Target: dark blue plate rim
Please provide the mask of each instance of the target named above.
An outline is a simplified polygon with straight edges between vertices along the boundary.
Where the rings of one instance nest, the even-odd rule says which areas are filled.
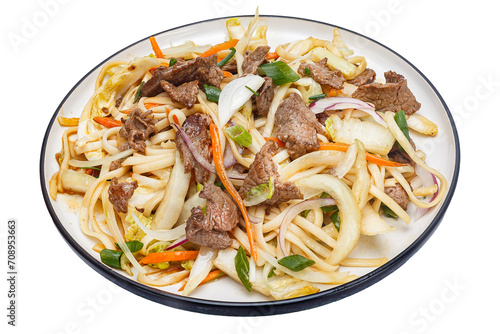
[[[419,250],[435,231],[441,222],[450,203],[457,185],[460,165],[460,147],[457,129],[451,113],[440,93],[423,73],[405,58],[390,48],[371,38],[345,28],[328,23],[315,20],[289,16],[269,15],[259,15],[265,18],[290,19],[311,22],[331,27],[336,27],[368,40],[381,46],[401,59],[418,73],[432,89],[440,101],[446,112],[452,128],[455,145],[455,153],[456,157],[453,178],[450,183],[449,189],[441,207],[433,220],[417,239],[403,251],[384,265],[361,277],[348,283],[311,295],[284,300],[257,302],[230,302],[192,298],[173,294],[129,279],[121,275],[94,258],[73,239],[57,216],[48,193],[45,175],[46,146],[53,125],[61,108],[69,97],[88,76],[116,55],[131,47],[148,39],[149,36],[137,41],[118,51],[101,62],[80,79],[66,95],[55,111],[46,130],[42,144],[39,169],[40,173],[40,181],[43,197],[48,210],[56,227],[67,243],[80,258],[101,275],[123,288],[139,296],[164,305],[184,310],[206,314],[232,316],[261,316],[274,315],[295,312],[318,307],[344,298],[361,291],[383,279],[400,267]],[[154,36],[186,27],[219,20],[225,20],[233,16],[228,16],[198,21],[159,32]],[[240,15],[237,17],[251,17],[254,15]]]

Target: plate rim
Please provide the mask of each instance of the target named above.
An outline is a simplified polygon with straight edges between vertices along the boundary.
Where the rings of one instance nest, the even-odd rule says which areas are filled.
[[[426,229],[408,246],[396,256],[385,264],[350,282],[310,295],[283,300],[277,300],[254,302],[236,302],[212,300],[195,298],[170,293],[138,282],[125,277],[98,261],[70,235],[57,215],[51,201],[45,177],[45,164],[47,143],[56,118],[66,101],[82,83],[94,72],[104,64],[120,53],[148,39],[149,36],[138,40],[112,54],[91,69],[72,87],[59,104],[49,122],[43,138],[39,164],[40,184],[44,201],[55,226],[73,251],[89,266],[110,281],[130,292],[142,297],[163,305],[197,313],[228,316],[265,316],[296,312],[317,307],[340,300],[363,290],[385,278],[404,264],[420,249],[435,231],[440,224],[448,208],[457,186],[461,159],[460,146],[457,128],[450,110],[440,93],[432,83],[419,69],[403,56],[387,46],[365,35],[343,27],[322,21],[292,16],[272,15],[258,15],[263,18],[286,19],[305,21],[329,27],[335,27],[375,43],[396,56],[418,73],[421,78],[426,82],[438,98],[446,113],[451,127],[455,145],[455,165],[453,169],[453,177],[449,184],[448,192],[439,210]],[[255,15],[230,15],[232,16],[217,17],[189,23],[164,30],[152,35],[157,36],[172,31],[213,21],[226,20],[232,17],[250,18]]]

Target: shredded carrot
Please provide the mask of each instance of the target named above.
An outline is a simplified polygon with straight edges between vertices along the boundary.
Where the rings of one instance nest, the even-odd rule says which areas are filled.
[[[381,166],[398,167],[405,166],[405,164],[402,164],[379,157],[368,152],[365,152],[367,161],[374,163]],[[347,152],[349,145],[341,143],[325,143],[321,142],[319,150],[332,150],[344,152]]]
[[[195,260],[198,255],[200,251],[167,251],[163,252],[151,253],[139,261],[140,264],[149,264],[165,262],[180,261]]]
[[[151,43],[153,50],[157,58],[164,58],[163,52],[161,50],[158,45],[154,36],[151,36],[149,39]]]
[[[180,125],[180,123],[177,116],[174,114],[173,117],[172,116],[174,122],[178,125]]]
[[[217,127],[214,123],[210,123],[210,132],[212,143],[213,159],[217,173],[222,182],[239,207],[245,221],[246,229],[249,242],[251,256],[255,260],[257,259],[257,255],[255,247],[253,233],[252,224],[249,218],[248,213],[242,199],[237,191],[234,187],[227,175],[223,160],[223,156],[219,134],[219,131]]]
[[[218,269],[211,271],[199,284],[198,286],[206,283],[216,279],[225,275],[227,275],[225,273]],[[187,284],[187,279],[182,286],[178,291],[183,291],[185,287]]]
[[[269,52],[271,53],[267,53],[266,57],[268,60],[275,59],[279,58],[279,54],[275,52]]]
[[[329,88],[328,95],[328,97],[331,97],[338,96],[339,93],[341,93],[341,90],[339,89]]]
[[[220,51],[228,49],[235,46],[238,42],[240,40],[236,39],[233,39],[226,42],[221,43],[213,46],[206,51],[201,54],[200,53],[200,57],[208,57],[219,52]]]
[[[278,145],[280,147],[284,147],[286,146],[285,143],[278,139],[279,138],[273,137],[264,137],[264,138],[266,141],[271,140],[275,141]]]
[[[223,71],[224,77],[230,78],[233,77],[233,74],[227,71]]]
[[[57,117],[58,123],[62,126],[78,126],[79,120],[79,118],[71,118],[60,116]]]
[[[93,120],[97,123],[102,125],[108,128],[116,127],[120,127],[124,124],[119,120],[118,120],[106,117],[94,117]]]

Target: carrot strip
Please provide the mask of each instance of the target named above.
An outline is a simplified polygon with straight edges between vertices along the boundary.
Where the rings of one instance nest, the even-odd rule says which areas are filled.
[[[200,53],[200,57],[208,57],[220,51],[228,49],[235,46],[238,42],[240,40],[236,39],[233,39],[226,42],[221,43],[213,46],[206,51],[201,54]]]
[[[139,261],[140,264],[148,264],[164,262],[180,261],[195,260],[198,255],[200,251],[167,251],[163,252],[151,253]]]
[[[246,229],[248,237],[250,248],[250,252],[253,259],[255,260],[257,259],[257,255],[255,247],[252,226],[246,208],[239,194],[231,182],[226,172],[223,161],[223,155],[220,141],[219,132],[217,127],[214,123],[210,123],[210,132],[212,143],[213,159],[217,173],[222,182],[239,207],[245,221]]]
[[[398,163],[394,161],[392,161],[379,157],[368,152],[365,152],[367,161],[374,163],[381,166],[398,167],[405,166],[405,164]],[[325,143],[321,142],[319,150],[332,150],[344,152],[347,152],[349,145],[341,143]]]
[[[223,71],[224,77],[230,78],[233,77],[233,74],[227,71]]]
[[[264,137],[264,138],[266,141],[271,140],[275,141],[278,145],[280,147],[284,147],[286,146],[285,143],[278,139],[279,138],[273,137]]]
[[[212,271],[199,283],[199,285],[198,286],[206,283],[216,279],[225,275],[227,275],[219,269],[217,269]],[[182,286],[178,291],[183,291],[184,289],[187,284],[187,279]]]
[[[279,54],[275,52],[269,52],[271,53],[267,53],[266,57],[268,60],[275,59],[279,58]]]
[[[108,128],[116,127],[120,127],[124,124],[119,120],[105,117],[94,117],[93,120],[97,123],[102,125]]]
[[[159,58],[164,58],[163,52],[161,50],[158,45],[154,36],[151,36],[149,39],[151,43],[152,47],[156,57]]]

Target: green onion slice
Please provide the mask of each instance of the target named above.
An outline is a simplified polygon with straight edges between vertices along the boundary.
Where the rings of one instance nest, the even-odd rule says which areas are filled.
[[[306,258],[298,254],[294,254],[280,259],[278,262],[281,265],[293,271],[297,272],[302,270],[310,266],[315,264],[315,261]]]
[[[311,101],[316,101],[322,99],[326,97],[326,94],[317,94],[319,95],[310,96],[309,99]]]
[[[282,61],[276,61],[276,62],[264,64],[260,66],[266,76],[272,78],[274,84],[279,86],[290,82],[294,82],[300,79],[300,76],[294,71],[285,63]]]
[[[246,88],[252,92],[255,96],[259,96],[259,93],[258,93],[254,90],[247,86],[244,87]]]
[[[207,97],[207,100],[218,103],[220,94],[221,93],[221,89],[218,88],[210,85],[205,84],[203,85],[205,93]]]
[[[233,139],[235,142],[244,147],[248,147],[253,144],[252,143],[252,137],[246,129],[241,125],[237,125],[225,128],[225,131],[231,139]]]
[[[142,88],[145,83],[145,81],[142,81],[139,86],[136,92],[133,103],[135,103],[140,99],[141,95]]]
[[[225,65],[234,55],[236,53],[236,49],[233,47],[230,48],[231,52],[228,55],[219,62],[217,64],[218,67],[221,67]]]
[[[109,266],[121,269],[121,257],[123,254],[123,252],[119,250],[103,249],[100,253],[101,262]]]
[[[169,67],[170,67],[176,64],[177,63],[177,59],[173,58],[171,58],[169,62]]]
[[[400,110],[395,114],[394,119],[396,123],[407,139],[410,141],[409,130],[404,110]],[[398,143],[400,150],[404,151],[404,150]]]
[[[249,261],[244,250],[242,246],[239,246],[239,248],[237,254],[235,258],[235,266],[237,273],[238,276],[244,287],[250,292],[252,288],[252,284],[249,279]]]

